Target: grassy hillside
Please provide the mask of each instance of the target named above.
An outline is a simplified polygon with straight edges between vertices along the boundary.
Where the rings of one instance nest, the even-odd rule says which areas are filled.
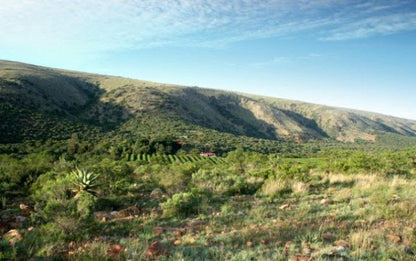
[[[26,139],[69,138],[72,133],[78,132],[90,135],[104,134],[114,130],[123,130],[127,121],[132,135],[137,135],[141,128],[132,129],[132,121],[139,125],[143,121],[164,118],[170,125],[169,129],[175,130],[175,126],[179,124],[184,126],[182,135],[189,135],[191,130],[209,131],[214,130],[222,133],[273,140],[292,139],[299,141],[330,139],[344,141],[354,141],[361,140],[374,141],[386,133],[410,137],[416,136],[416,122],[412,121],[373,113],[356,111],[294,101],[240,94],[216,90],[169,85],[123,78],[53,69],[7,61],[0,61],[0,119],[2,123],[0,127],[2,143],[19,142]]]

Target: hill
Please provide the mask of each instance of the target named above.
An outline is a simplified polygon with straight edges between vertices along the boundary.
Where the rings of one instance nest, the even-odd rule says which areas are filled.
[[[162,131],[170,131],[172,135],[191,136],[194,131],[228,133],[233,135],[272,140],[295,140],[299,142],[311,140],[368,141],[375,141],[386,135],[392,135],[396,137],[416,137],[416,121],[403,119],[380,114],[325,106],[296,101],[236,93],[210,89],[163,84],[117,77],[55,69],[8,61],[0,61],[0,143],[14,143],[32,139],[68,139],[72,133],[77,132],[86,135],[99,135],[114,131],[128,132],[132,135],[158,135]]]

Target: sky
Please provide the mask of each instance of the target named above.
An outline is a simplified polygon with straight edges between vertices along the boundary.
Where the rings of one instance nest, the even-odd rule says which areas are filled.
[[[17,61],[52,67],[127,77],[151,81],[228,90],[298,100],[327,105],[372,111],[416,120],[416,0],[383,0],[365,1],[341,0],[104,0],[0,0],[0,59]]]

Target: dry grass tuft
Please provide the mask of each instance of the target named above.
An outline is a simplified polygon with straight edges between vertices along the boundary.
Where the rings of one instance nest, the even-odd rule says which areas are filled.
[[[383,231],[376,229],[372,229],[374,230],[360,230],[353,232],[349,235],[350,240],[349,240],[352,247],[358,249],[367,249],[365,250],[371,249],[375,247],[377,247],[378,242],[384,240],[383,235]]]
[[[292,184],[292,191],[296,194],[306,194],[310,189],[310,185],[304,182],[297,181]]]
[[[285,181],[281,181],[269,179],[263,185],[261,189],[262,194],[268,196],[273,196],[281,192],[289,189],[290,187],[290,186],[289,182]]]

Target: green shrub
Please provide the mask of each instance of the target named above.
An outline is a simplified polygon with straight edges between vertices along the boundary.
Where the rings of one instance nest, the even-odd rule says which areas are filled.
[[[35,210],[47,221],[53,219],[53,217],[59,213],[72,211],[72,204],[67,204],[73,196],[72,190],[73,186],[71,177],[68,175],[60,175],[50,172],[46,174],[41,176],[31,187],[32,193],[31,199],[36,202],[35,206]]]
[[[184,175],[183,173],[175,171],[169,170],[166,171],[166,172],[158,174],[156,176],[158,180],[159,186],[161,186],[167,193],[171,195],[186,190],[190,179],[190,176]]]
[[[278,166],[277,170],[274,174],[274,178],[280,180],[284,181],[287,180],[295,180],[299,181],[308,182],[310,179],[309,173],[310,171],[309,167],[304,165],[292,164],[285,163]]]
[[[180,193],[175,194],[162,205],[163,212],[163,216],[168,217],[168,216],[185,217],[189,215],[196,214],[199,212],[199,207],[201,199],[200,195],[194,192],[186,192]]]
[[[192,173],[198,170],[197,166],[192,163],[179,163],[181,164],[163,165],[155,164],[149,167],[142,167],[137,169],[138,173],[145,173],[151,176],[154,181],[166,192],[171,195],[181,192],[186,191],[190,182],[192,177]]]
[[[246,178],[240,175],[226,173],[216,168],[212,170],[200,170],[192,175],[192,179],[193,185],[200,189],[211,193],[217,195],[230,196],[238,194],[251,194],[255,193],[258,188],[257,184],[247,182]]]
[[[51,231],[43,236],[46,238],[50,238],[52,243],[55,240],[70,240],[88,237],[89,232],[95,229],[95,222],[93,216],[93,211],[95,203],[95,198],[92,194],[82,191],[75,198],[72,190],[73,186],[72,182],[74,178],[70,175],[51,173],[36,181],[32,187],[32,199],[35,203],[35,222],[42,227],[49,227],[44,231]]]
[[[91,194],[84,191],[78,194],[79,195],[76,201],[77,209],[77,213],[78,219],[82,222],[92,222],[93,220],[93,212],[95,201],[95,197]]]
[[[0,260],[17,260],[17,249],[13,247],[11,247],[7,241],[3,239],[0,239]]]

